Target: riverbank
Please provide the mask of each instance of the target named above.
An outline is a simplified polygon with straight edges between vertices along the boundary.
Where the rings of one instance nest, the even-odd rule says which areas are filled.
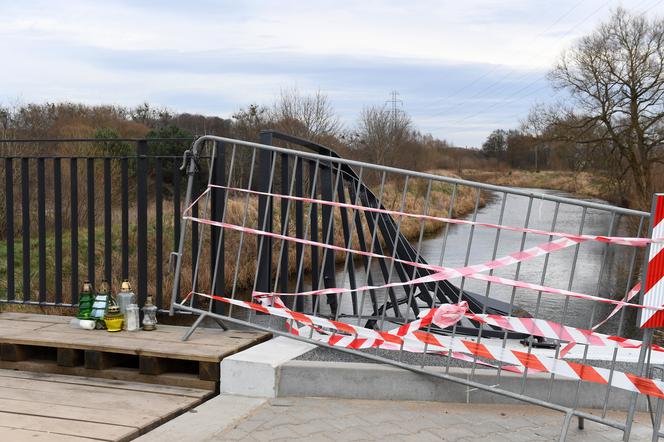
[[[468,180],[504,186],[514,187],[537,188],[558,190],[570,193],[579,198],[596,198],[611,201],[613,196],[609,194],[606,178],[586,172],[562,171],[542,171],[538,172],[522,170],[501,170],[495,171],[471,169],[466,169],[456,175]],[[446,175],[449,171],[441,170],[436,173]]]
[[[458,174],[464,179],[497,185],[513,187],[540,188],[545,189],[558,190],[571,193],[580,198],[597,198],[609,201],[613,198],[608,193],[608,186],[605,178],[586,172],[562,171],[540,171],[540,172],[520,170],[494,171],[467,169]],[[444,174],[448,171],[439,171],[438,173]]]

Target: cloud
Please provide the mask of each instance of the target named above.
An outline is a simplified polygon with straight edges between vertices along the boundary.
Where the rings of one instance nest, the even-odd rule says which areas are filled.
[[[601,0],[547,2],[483,0],[468,2],[446,0],[390,1],[369,0],[358,2],[340,0],[294,1],[133,1],[111,2],[74,0],[57,2],[40,0],[0,1],[0,47],[6,64],[0,71],[0,104],[20,97],[26,101],[62,100],[133,105],[146,100],[181,111],[226,115],[252,102],[270,103],[282,88],[296,86],[303,91],[320,90],[328,94],[347,124],[351,124],[364,105],[383,105],[391,90],[399,90],[406,109],[422,129],[461,144],[479,144],[492,128],[515,126],[534,101],[545,101],[550,93],[543,75],[563,48],[610,13]],[[649,7],[654,0],[642,0],[638,7]]]

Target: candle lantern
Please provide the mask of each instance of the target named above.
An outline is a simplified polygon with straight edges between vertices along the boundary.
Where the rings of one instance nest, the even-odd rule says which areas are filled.
[[[91,318],[92,307],[94,302],[95,297],[91,283],[89,281],[85,281],[83,285],[82,290],[79,297],[79,305],[77,317],[79,319],[86,320]]]
[[[123,324],[123,329],[126,329],[128,331],[137,331],[140,326],[139,313],[139,309],[137,305],[132,303],[127,306],[125,316],[125,320]]]
[[[114,305],[108,307],[106,312],[104,316],[104,320],[106,327],[109,332],[117,332],[122,330],[123,316],[118,306]]]
[[[130,282],[126,279],[122,282],[120,292],[117,293],[116,297],[117,303],[121,313],[125,316],[125,320],[123,324],[123,329],[127,329],[128,323],[127,314],[127,310],[128,306],[132,304],[136,304],[136,296],[131,287]]]
[[[155,330],[157,322],[156,313],[157,315],[157,307],[153,304],[151,296],[148,296],[146,303],[142,309],[144,315],[143,320],[143,330],[150,331]]]
[[[91,317],[90,319],[96,319],[98,328],[103,328],[105,324],[104,319],[107,309],[111,305],[113,305],[113,301],[112,297],[110,293],[110,286],[108,282],[103,279],[100,286],[100,291],[96,295],[92,306]]]

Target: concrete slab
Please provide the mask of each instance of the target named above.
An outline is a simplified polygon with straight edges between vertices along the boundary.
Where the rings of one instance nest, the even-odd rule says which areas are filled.
[[[276,397],[278,392],[278,381],[279,367],[285,363],[313,349],[314,345],[283,337],[279,337],[248,349],[226,358],[221,363],[221,385],[220,389],[222,393],[240,395],[252,397]]]
[[[167,440],[187,440],[198,441],[219,440],[221,433],[232,429],[232,426],[240,422],[266,403],[266,399],[253,398],[229,395],[220,395],[168,422],[135,440],[143,442],[161,442]]]

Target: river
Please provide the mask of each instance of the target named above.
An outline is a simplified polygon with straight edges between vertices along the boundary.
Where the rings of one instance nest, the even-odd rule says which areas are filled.
[[[542,277],[545,260],[544,256],[523,262],[520,267],[518,280],[616,299],[624,296],[628,270],[633,250],[624,246],[612,246],[607,249],[606,245],[598,242],[585,242],[579,246],[577,262],[573,269],[575,246],[549,254],[545,278],[542,282]],[[515,305],[524,309],[535,317],[561,322],[571,326],[587,328],[603,319],[612,309],[611,305],[597,303],[551,294],[538,295],[535,291],[491,284],[488,292],[490,297],[509,302],[513,296]],[[446,243],[443,265],[454,268],[491,261],[496,233],[494,229],[479,227],[474,228],[472,245],[466,262],[471,226],[451,225]],[[534,200],[532,204],[529,227],[550,231],[556,203],[543,200]],[[502,224],[512,226],[523,226],[528,209],[528,197],[508,196]],[[555,230],[561,232],[578,233],[583,211],[582,207],[560,204]],[[593,209],[588,209],[582,233],[604,235],[609,233],[610,217],[607,213]],[[429,264],[439,264],[445,236],[444,230],[422,241],[421,254]],[[501,230],[496,256],[500,257],[521,249],[522,233]],[[477,214],[477,221],[499,223],[502,198],[495,195]],[[487,291],[487,283],[470,279],[454,279],[453,284],[462,284],[465,289],[484,295]],[[523,248],[528,248],[549,240],[547,236],[528,234]],[[515,279],[516,264],[495,270],[494,275]],[[564,192],[544,189],[521,189],[537,193],[567,197],[575,197]],[[617,333],[620,314],[602,328],[605,333]],[[343,312],[350,312],[350,297],[345,294],[342,300]],[[337,283],[348,287],[347,277],[340,281],[343,272],[338,272]],[[363,312],[368,315],[371,311],[367,296]],[[625,228],[619,223],[615,235],[625,234]],[[374,262],[372,274],[380,275],[378,264]],[[635,323],[634,314],[629,314],[625,323]],[[607,253],[605,268],[602,272],[602,263]],[[571,285],[569,280],[573,270],[574,276]],[[416,240],[410,242],[416,246]]]

